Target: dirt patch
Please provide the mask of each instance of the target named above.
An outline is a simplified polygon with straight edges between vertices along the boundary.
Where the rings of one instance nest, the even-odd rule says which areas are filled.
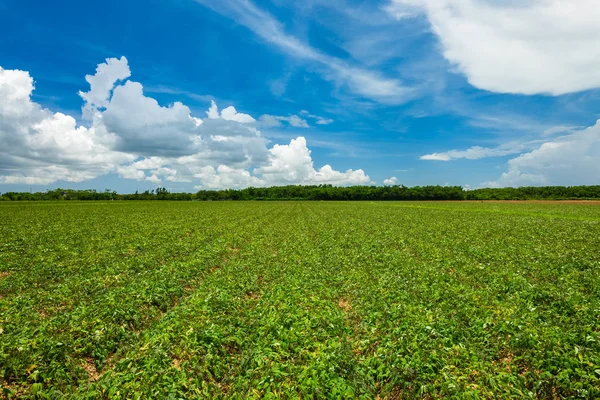
[[[581,204],[596,205],[600,205],[600,200],[446,200],[444,201],[436,201],[443,203],[505,203],[528,204]]]
[[[172,360],[172,364],[175,369],[179,370],[181,369],[180,364],[181,364],[181,360],[177,358],[175,358]]]
[[[400,387],[395,387],[391,392],[383,397],[382,398],[379,394],[374,398],[377,400],[398,400],[402,398],[403,396],[403,391]]]
[[[0,279],[3,279],[10,275],[11,273],[7,271],[1,271],[0,274]]]
[[[24,394],[27,392],[27,387],[23,386],[13,386],[9,384],[4,380],[0,378],[0,390],[4,391],[4,389],[5,389],[11,392],[11,396],[14,396],[15,398],[19,398]],[[4,393],[6,399],[11,398],[7,395],[9,394]]]
[[[99,379],[100,375],[97,370],[95,366],[95,363],[93,359],[89,357],[84,358],[85,362],[85,363],[83,367],[85,369],[89,376],[89,378],[91,382],[95,382]]]
[[[260,299],[262,295],[261,294],[260,292],[247,292],[246,294],[246,298],[252,299],[255,300]]]
[[[513,363],[513,355],[510,353],[505,353],[500,356],[502,357],[497,360],[492,362],[493,365],[502,367],[507,370],[506,371],[510,373],[511,371],[511,366]]]
[[[352,309],[352,307],[350,303],[347,299],[344,298],[340,298],[338,301],[338,307],[344,311],[346,313],[350,312]]]

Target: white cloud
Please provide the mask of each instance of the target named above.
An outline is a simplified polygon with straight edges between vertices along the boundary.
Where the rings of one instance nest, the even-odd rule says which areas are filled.
[[[332,123],[335,121],[332,119],[323,117],[313,114],[312,114],[305,110],[301,110],[301,114],[306,116],[307,118],[314,119],[318,125],[327,125]]]
[[[216,168],[210,166],[206,166],[199,169],[194,175],[196,179],[200,184],[195,186],[196,189],[211,189],[234,188],[240,188],[253,186],[255,187],[264,186],[264,182],[260,179],[254,176],[246,169],[232,168],[225,165],[220,165]]]
[[[146,180],[153,183],[157,185],[160,185],[162,182],[160,178],[155,174],[152,175],[146,178]]]
[[[387,78],[375,71],[349,65],[347,61],[325,54],[293,36],[286,33],[281,23],[267,12],[257,7],[251,2],[247,0],[236,0],[215,2],[207,0],[195,0],[202,4],[248,28],[261,38],[293,57],[313,62],[324,68],[321,76],[339,86],[345,86],[353,92],[382,103],[395,104],[405,102],[414,95],[412,88],[408,88],[397,79]]]
[[[209,119],[217,119],[220,117],[217,104],[216,105],[215,101],[211,100],[211,105],[209,109],[206,113]]]
[[[26,71],[14,70],[6,70],[0,67],[0,94],[2,97],[0,103],[0,114],[5,118],[14,118],[27,117],[35,112],[37,108],[35,104],[30,101],[31,94],[34,89],[33,80]]]
[[[281,117],[267,114],[263,114],[259,119],[259,124],[263,127],[267,128],[274,127],[278,127],[282,126],[280,118],[283,118]]]
[[[302,115],[302,117],[296,115],[284,116],[280,116],[265,114],[259,118],[259,124],[264,127],[278,127],[282,126],[282,122],[287,122],[291,127],[308,128],[311,126],[307,123],[307,118],[315,120],[316,125],[327,125],[333,123],[335,120],[312,114],[305,110],[302,110],[298,113]]]
[[[247,114],[239,113],[236,110],[233,106],[226,107],[221,113],[221,117],[226,120],[239,122],[242,123],[250,123],[255,122],[254,118]]]
[[[524,153],[508,161],[508,170],[496,181],[487,182],[482,185],[495,187],[504,186],[551,185],[591,185],[598,184],[598,178],[600,174],[600,119],[594,126],[571,134],[565,135],[543,143],[537,148],[529,152]]]
[[[291,115],[287,117],[283,116],[277,116],[266,114],[259,117],[259,122],[262,126],[267,127],[278,127],[282,125],[281,122],[287,122],[290,126],[294,127],[303,128],[310,128],[306,120],[296,115]]]
[[[477,0],[392,0],[386,11],[398,18],[414,17],[420,13],[426,14],[434,33],[438,36],[443,48],[444,57],[456,66],[457,70],[464,74],[472,85],[493,92],[528,94],[548,94],[557,95],[591,89],[600,87],[600,30],[598,26],[600,11],[597,0],[533,0],[524,2]]]
[[[226,108],[221,111],[220,116],[219,113],[218,108],[215,102],[211,100],[211,105],[207,113],[208,117],[211,119],[216,119],[221,118],[228,121],[233,121],[243,123],[252,123],[256,120],[248,114],[238,113],[234,106],[230,106]]]
[[[129,165],[125,166],[118,166],[117,171],[120,177],[127,179],[141,180],[145,180],[146,176],[145,172],[141,169],[137,169],[134,165]]]
[[[585,127],[577,126],[566,126],[560,125],[562,126],[556,126],[549,128],[545,129],[542,133],[543,136],[552,136],[558,134],[565,134],[580,130],[584,128]]]
[[[301,118],[296,115],[292,115],[286,119],[291,126],[296,127],[309,128],[307,121]]]
[[[144,95],[142,85],[137,82],[128,81],[123,85],[116,87],[105,111],[101,113],[101,122],[108,131],[116,134],[119,138],[117,146],[120,150],[148,156],[193,154],[200,149],[200,134],[199,129],[201,125],[196,119],[192,118],[190,109],[178,101],[167,107],[160,106],[156,100]]]
[[[392,177],[385,179],[383,183],[385,184],[383,185],[396,185],[397,183],[397,178],[395,177]]]
[[[452,158],[449,154],[445,153],[432,153],[430,154],[424,155],[420,157],[421,160],[436,161],[448,161],[452,159]],[[454,150],[450,152],[454,152],[457,150]]]
[[[333,123],[334,121],[333,119],[318,117],[316,123],[319,125],[327,125]]]
[[[86,79],[91,87],[89,91],[79,93],[84,101],[82,111],[88,119],[90,126],[78,126],[74,117],[60,113],[52,113],[31,100],[31,94],[34,89],[33,80],[26,71],[0,69],[0,156],[0,184],[50,184],[59,180],[79,182],[112,172],[125,179],[151,182],[158,185],[164,182],[190,182],[200,187],[217,188],[299,183],[361,184],[371,182],[362,170],[335,171],[328,164],[315,171],[305,139],[301,137],[294,140],[288,145],[275,145],[271,148],[267,147],[268,141],[256,127],[255,119],[247,114],[239,113],[232,105],[220,111],[213,101],[205,119],[194,117],[188,107],[179,101],[164,107],[154,99],[145,95],[142,84],[127,79],[130,73],[126,57],[111,59],[97,66],[96,75],[88,75]],[[304,119],[293,115],[281,119],[294,126],[303,127],[308,125]]]
[[[0,142],[4,145],[0,146],[0,183],[12,183],[45,184],[60,180],[79,182],[113,171],[116,164],[131,161],[136,157],[117,151],[112,148],[116,140],[115,136],[109,133],[102,127],[79,127],[73,117],[60,113],[52,113],[31,100],[31,95],[34,89],[33,80],[27,71],[7,70],[0,67]]]
[[[452,150],[445,152],[427,154],[420,157],[421,160],[436,161],[447,161],[464,158],[472,160],[490,157],[498,157],[507,155],[520,153],[522,151],[527,147],[528,143],[509,143],[496,148],[487,148],[478,146],[474,146],[466,150]]]
[[[85,102],[83,109],[83,116],[89,119],[93,118],[96,109],[101,109],[107,107],[111,93],[114,88],[115,83],[130,77],[131,73],[129,68],[127,59],[124,56],[119,59],[114,58],[106,59],[106,62],[99,64],[94,75],[86,75],[85,79],[90,85],[90,90],[87,92],[80,91],[79,94]]]
[[[266,183],[271,184],[290,184],[294,183],[309,184],[317,184],[326,183],[336,185],[358,185],[371,183],[371,179],[361,169],[342,172],[333,170],[331,166],[325,165],[318,170],[314,170],[312,158],[304,137],[300,137],[292,140],[289,145],[275,145],[270,150],[269,165],[255,169],[255,174],[260,174]]]

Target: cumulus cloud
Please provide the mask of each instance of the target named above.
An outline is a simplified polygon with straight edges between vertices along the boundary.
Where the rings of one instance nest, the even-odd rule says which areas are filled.
[[[396,185],[397,183],[397,178],[395,177],[392,177],[385,179],[383,183],[385,184],[383,185]]]
[[[34,87],[33,80],[27,71],[7,70],[0,67],[0,142],[4,144],[0,147],[0,183],[48,184],[57,180],[80,182],[113,171],[117,164],[132,161],[135,157],[113,149],[117,138],[101,127],[89,127],[79,126],[73,117],[60,113],[53,113],[30,100]]]
[[[598,184],[598,176],[600,176],[600,119],[595,125],[586,129],[547,141],[534,150],[522,154],[508,161],[508,170],[502,174],[498,180],[484,183],[483,186],[499,187],[510,186],[547,185],[591,185]]]
[[[206,166],[201,168],[195,172],[194,176],[200,183],[194,187],[197,189],[209,189],[232,188],[237,188],[255,186],[253,187],[264,186],[264,182],[258,178],[254,176],[246,169],[234,168],[224,165],[220,165],[216,168],[210,166]]]
[[[247,114],[242,113],[238,113],[234,106],[230,106],[222,110],[220,114],[219,113],[217,104],[213,101],[211,101],[211,105],[207,113],[208,117],[211,119],[216,119],[221,118],[228,121],[233,121],[243,123],[249,123],[256,122],[254,118]]]
[[[80,91],[79,94],[85,102],[82,111],[84,118],[92,119],[97,109],[103,109],[108,105],[111,94],[116,82],[129,78],[131,74],[127,60],[124,56],[119,59],[113,58],[107,59],[105,63],[99,64],[94,75],[86,75],[85,79],[90,84],[90,90],[87,92]]]
[[[101,116],[101,123],[111,132],[115,132],[119,138],[117,146],[119,150],[150,156],[159,155],[172,155],[193,154],[199,150],[201,143],[199,128],[201,124],[200,120],[191,117],[190,109],[178,101],[167,107],[160,106],[156,100],[144,95],[142,85],[136,82],[128,81],[123,85],[114,88],[114,93]]]
[[[146,179],[146,175],[143,169],[138,169],[132,165],[125,166],[120,166],[117,168],[117,172],[120,177],[127,179],[144,180]]]
[[[457,70],[464,74],[472,85],[485,90],[504,93],[561,95],[600,87],[600,30],[597,25],[600,18],[600,9],[596,0],[536,0],[523,2],[511,1],[465,0],[391,0],[386,9],[390,14],[398,18],[408,18],[423,14],[427,16],[433,32],[437,35],[442,45],[444,57],[456,66]]]
[[[96,74],[85,76],[91,90],[78,92],[83,101],[82,113],[88,125],[78,125],[74,117],[60,113],[55,113],[30,100],[35,84],[27,71],[0,69],[0,156],[0,184],[49,184],[59,181],[81,182],[109,173],[117,173],[121,178],[149,182],[158,185],[168,182],[189,182],[203,188],[245,187],[297,183],[329,183],[342,185],[368,183],[371,179],[361,170],[336,171],[328,164],[315,171],[309,150],[303,137],[292,140],[289,145],[275,145],[269,148],[269,142],[257,128],[257,121],[250,115],[238,112],[232,105],[219,112],[216,102],[212,102],[205,118],[195,117],[187,106],[180,102],[162,106],[154,98],[146,96],[140,83],[128,80],[131,74],[126,57],[99,63]],[[300,127],[307,125],[306,120],[294,115],[281,119],[292,125]]]
[[[348,185],[353,184],[357,185],[371,183],[371,179],[366,175],[362,169],[341,172],[333,170],[331,166],[326,165],[315,171],[312,159],[304,137],[300,137],[292,140],[289,145],[275,145],[270,150],[269,165],[255,169],[255,173],[260,174],[265,182],[271,184],[281,184],[302,183],[306,184],[315,183],[325,183],[337,185]]]

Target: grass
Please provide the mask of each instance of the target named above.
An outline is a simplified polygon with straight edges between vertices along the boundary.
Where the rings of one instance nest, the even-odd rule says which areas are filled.
[[[600,206],[585,204],[448,203],[221,202],[210,203],[130,202],[45,203],[0,203],[0,382],[5,397],[38,398],[418,398],[598,398],[600,394]]]

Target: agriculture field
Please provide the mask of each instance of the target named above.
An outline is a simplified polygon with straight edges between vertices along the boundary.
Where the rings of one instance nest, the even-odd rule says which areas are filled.
[[[0,380],[5,396],[28,398],[343,398],[523,398],[600,397],[600,206],[594,204],[295,202],[40,202],[0,204]]]

